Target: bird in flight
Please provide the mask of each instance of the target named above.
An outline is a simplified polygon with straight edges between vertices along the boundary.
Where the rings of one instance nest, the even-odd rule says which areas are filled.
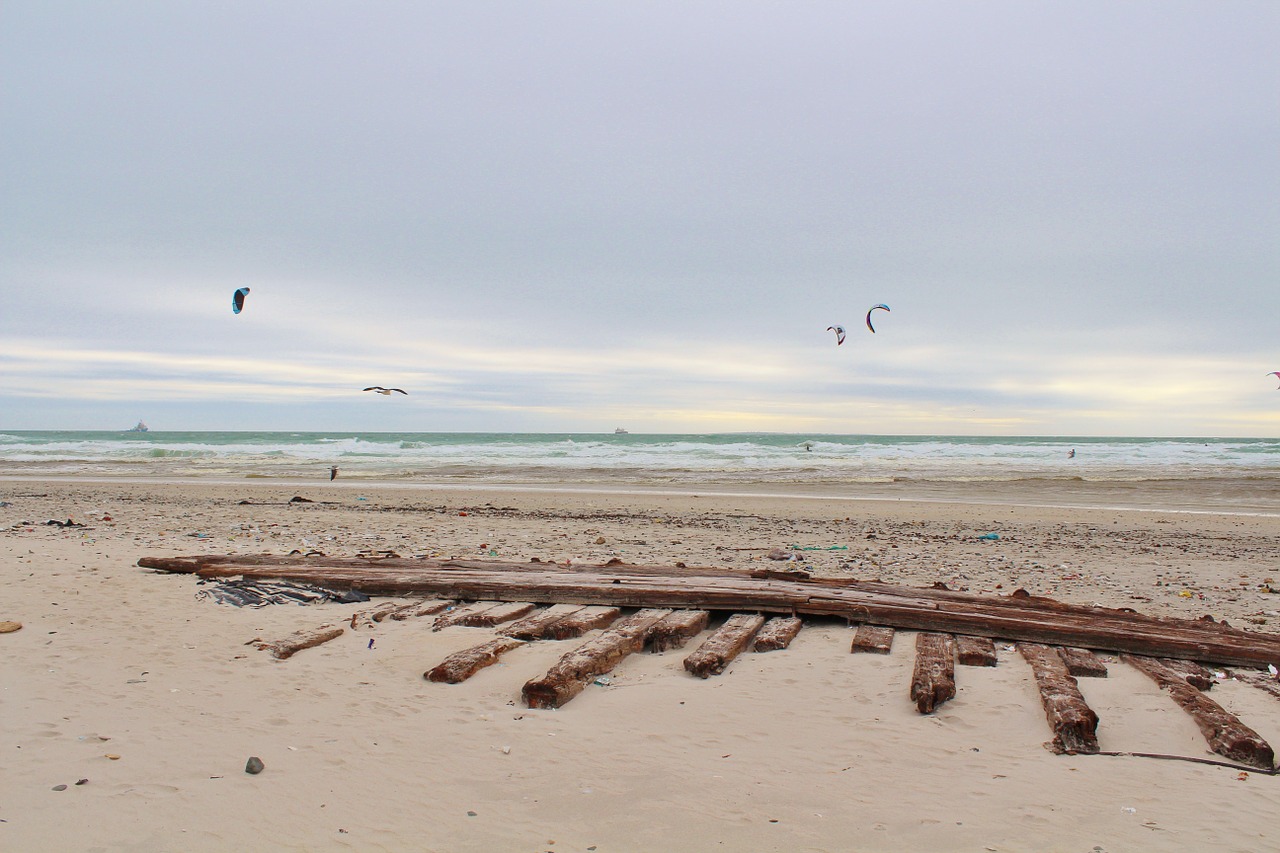
[[[407,392],[398,388],[386,388],[379,386],[372,386],[361,389],[364,391],[374,391],[377,393],[384,395],[389,395],[393,392],[396,392],[407,395]]]

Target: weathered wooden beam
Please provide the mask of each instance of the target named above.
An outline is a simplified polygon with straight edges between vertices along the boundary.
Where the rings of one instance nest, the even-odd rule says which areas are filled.
[[[1097,714],[1089,707],[1059,650],[1042,644],[1017,643],[1018,650],[1032,667],[1046,717],[1054,735],[1049,747],[1057,754],[1093,754],[1099,751],[1096,732],[1099,721]]]
[[[1280,659],[1280,635],[1243,631],[1213,622],[1159,618],[1106,608],[1071,605],[1032,596],[993,596],[944,590],[907,588],[872,582],[817,578],[755,578],[744,572],[725,569],[615,565],[575,567],[495,561],[442,561],[395,558],[367,560],[322,557],[212,556],[193,558],[142,558],[139,565],[166,571],[193,572],[203,577],[242,576],[306,581],[335,589],[356,589],[374,595],[428,595],[466,600],[497,600],[633,607],[656,607],[833,616],[904,629],[963,634],[1244,666],[1260,666]]]
[[[1212,673],[1206,668],[1192,661],[1179,660],[1166,658],[1161,658],[1160,662],[1192,686],[1203,691],[1209,691],[1217,682]]]
[[[851,653],[863,653],[890,654],[895,630],[891,627],[862,624],[857,629],[851,647]]]
[[[932,632],[921,632],[917,637],[917,650],[910,695],[920,713],[931,713],[941,704],[953,698],[956,694],[955,675],[955,644],[952,635]]]
[[[753,652],[763,652],[786,649],[799,633],[803,626],[803,621],[798,617],[777,616],[772,618],[767,621],[756,636],[753,646]]]
[[[434,620],[432,631],[438,631],[448,627],[465,625],[467,621],[497,606],[500,602],[492,600],[478,600],[466,604],[462,604],[443,613]]]
[[[1200,729],[1212,751],[1227,758],[1267,770],[1273,769],[1274,755],[1272,747],[1255,731],[1196,688],[1187,683],[1186,679],[1157,659],[1125,654],[1123,660],[1151,677],[1162,688],[1168,690],[1173,700],[1190,715]]]
[[[518,619],[531,613],[537,605],[527,602],[504,602],[485,610],[466,617],[455,624],[471,627],[492,627]]]
[[[607,628],[617,620],[621,614],[620,608],[609,606],[586,606],[549,624],[544,631],[542,639],[562,640],[580,637],[592,630]]]
[[[456,604],[455,600],[443,599],[430,599],[418,602],[404,609],[394,612],[390,616],[391,620],[402,621],[411,618],[437,614]]]
[[[685,669],[694,675],[703,678],[722,673],[729,663],[749,647],[756,634],[764,624],[766,617],[756,614],[734,614],[683,661]]]
[[[501,655],[512,649],[525,645],[524,641],[510,637],[500,636],[485,643],[453,653],[444,659],[440,664],[423,674],[428,681],[456,684],[465,681],[481,669],[498,662]]]
[[[1280,681],[1268,671],[1236,669],[1230,672],[1232,677],[1268,693],[1275,698],[1280,699]]]
[[[566,654],[540,678],[531,680],[524,685],[522,695],[529,708],[559,708],[583,690],[591,678],[611,672],[626,656],[642,650],[653,626],[671,611],[662,609],[644,609],[621,620],[607,630]]]
[[[543,633],[549,625],[564,617],[582,610],[582,606],[576,605],[556,604],[533,613],[502,628],[499,633],[511,637],[524,640],[534,640],[543,638]]]
[[[965,666],[993,667],[997,666],[998,658],[994,643],[991,638],[960,635],[955,637],[956,642],[958,663]]]
[[[317,646],[342,635],[344,631],[343,627],[323,626],[317,629],[300,631],[281,640],[275,641],[266,641],[258,640],[253,642],[256,648],[270,651],[277,660],[287,659],[299,651]]]
[[[1077,678],[1084,677],[1107,677],[1108,671],[1105,663],[1094,653],[1085,649],[1066,647],[1056,647],[1057,652],[1066,666],[1070,675]]]
[[[682,648],[693,637],[700,633],[706,628],[710,614],[704,610],[677,610],[662,619],[654,626],[650,636],[652,652],[659,653],[669,650]]]

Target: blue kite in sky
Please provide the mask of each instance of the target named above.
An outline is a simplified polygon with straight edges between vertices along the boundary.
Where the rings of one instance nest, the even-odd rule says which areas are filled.
[[[247,287],[243,287],[236,290],[233,295],[232,304],[232,309],[234,314],[238,314],[242,311],[246,297],[251,289]]]

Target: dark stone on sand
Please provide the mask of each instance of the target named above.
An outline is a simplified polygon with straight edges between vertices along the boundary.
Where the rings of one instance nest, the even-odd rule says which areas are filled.
[[[264,768],[264,764],[260,758],[253,756],[248,759],[245,768],[246,773],[254,775],[261,773]]]
[[[52,791],[65,791],[69,787],[65,784],[58,784],[60,785],[53,786]]]

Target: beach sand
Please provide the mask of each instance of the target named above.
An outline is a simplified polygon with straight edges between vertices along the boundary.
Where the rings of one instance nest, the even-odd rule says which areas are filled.
[[[682,651],[628,657],[607,686],[593,685],[560,710],[529,710],[519,691],[578,641],[530,643],[461,685],[429,684],[422,675],[449,653],[484,641],[493,631],[469,627],[431,631],[428,619],[379,623],[279,662],[247,643],[346,620],[369,604],[236,608],[196,598],[197,579],[139,569],[140,556],[321,551],[334,556],[377,550],[426,555],[760,567],[769,549],[799,546],[810,572],[1006,594],[1016,588],[1073,602],[1132,607],[1143,613],[1197,618],[1206,613],[1254,630],[1280,631],[1280,598],[1261,589],[1280,580],[1276,558],[1280,517],[1249,512],[1248,500],[1222,504],[1220,488],[1187,484],[1134,510],[1134,488],[954,486],[946,493],[907,490],[896,500],[534,490],[393,488],[365,483],[170,484],[0,479],[1,619],[22,622],[22,630],[0,636],[0,848],[10,850],[840,851],[1007,851],[1256,850],[1280,847],[1273,814],[1280,778],[1194,763],[1126,757],[1054,755],[1030,670],[1016,652],[1002,648],[996,669],[958,668],[958,696],[930,716],[919,715],[908,696],[914,635],[901,632],[890,656],[850,655],[851,628],[839,622],[812,622],[786,651],[741,656],[723,675],[703,681],[685,673]],[[1116,661],[1107,679],[1081,679],[1082,692],[1101,718],[1101,749],[1213,758],[1192,720],[1142,674]],[[1274,744],[1280,744],[1280,700],[1230,680],[1210,694]],[[243,770],[250,755],[266,765],[258,776]],[[71,518],[84,528],[46,525]]]

